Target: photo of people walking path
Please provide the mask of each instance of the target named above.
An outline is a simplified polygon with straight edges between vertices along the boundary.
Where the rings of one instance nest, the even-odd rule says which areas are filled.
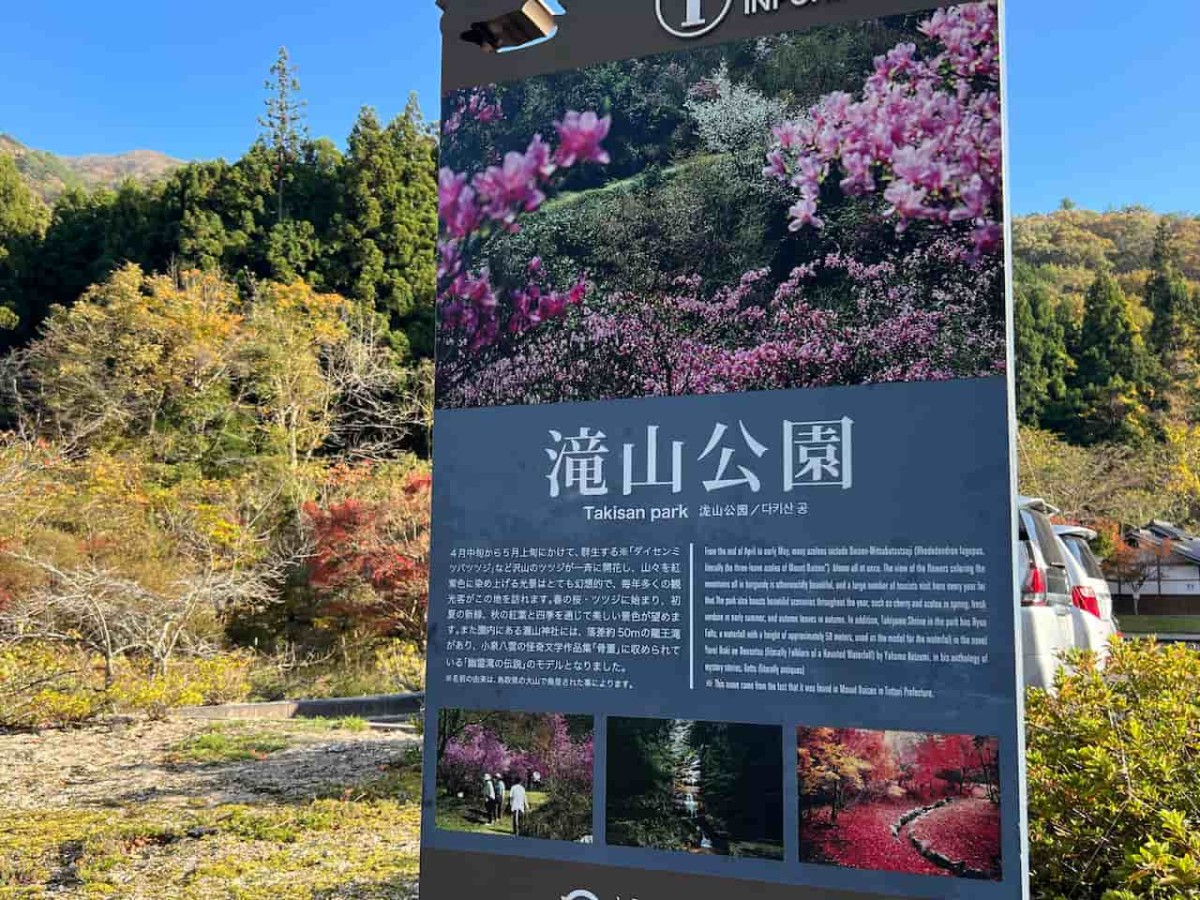
[[[439,742],[437,777],[438,792],[436,820],[438,829],[500,836],[590,842],[592,827],[593,722],[591,717],[447,709],[438,712]]]
[[[965,735],[943,735],[801,727],[798,734],[797,769],[800,786],[800,848],[802,862],[924,875],[1000,880],[1001,872],[998,749],[995,738]]]

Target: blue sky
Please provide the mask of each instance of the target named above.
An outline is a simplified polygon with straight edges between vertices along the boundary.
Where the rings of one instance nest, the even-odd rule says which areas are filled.
[[[299,65],[312,133],[343,141],[360,106],[371,104],[387,117],[401,110],[410,91],[416,90],[428,115],[435,114],[438,88],[438,12],[432,0],[299,0],[267,6],[250,0],[207,0],[200,15],[185,4],[132,0],[111,4],[80,0],[41,0],[35,3],[0,3],[0,127],[30,145],[63,154],[110,153],[136,148],[156,149],[185,159],[238,156],[255,137],[262,98],[260,85],[279,45],[286,44]],[[1200,32],[1200,5],[1187,0],[1159,0],[1149,5],[1105,0],[1008,0],[1013,198],[1018,213],[1054,208],[1064,196],[1093,209],[1141,202],[1156,209],[1200,213],[1200,180],[1192,172],[1200,153],[1200,119],[1195,110],[1197,36]]]

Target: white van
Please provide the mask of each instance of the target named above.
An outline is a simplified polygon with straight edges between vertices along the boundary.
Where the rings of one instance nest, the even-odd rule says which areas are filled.
[[[1062,544],[1066,559],[1068,576],[1071,587],[1072,606],[1071,619],[1074,632],[1074,640],[1076,648],[1092,650],[1103,660],[1107,658],[1109,640],[1117,632],[1112,619],[1103,617],[1099,599],[1090,575],[1063,539],[1056,534],[1055,539]],[[1111,597],[1108,605],[1111,612]]]
[[[1020,497],[1018,524],[1022,652],[1026,687],[1050,688],[1055,674],[1062,664],[1062,653],[1072,649],[1092,649],[1103,656],[1109,637],[1116,631],[1111,621],[1105,622],[1098,613],[1098,599],[1087,572],[1060,537],[1050,519],[1058,510],[1040,498]]]
[[[1063,548],[1054,538],[1053,527],[1049,517],[1056,511],[1040,498],[1020,497],[1018,503],[1018,557],[1020,570],[1021,640],[1025,683],[1027,687],[1049,688],[1053,683],[1054,676],[1061,663],[1061,654],[1076,646],[1071,614],[1070,588]]]
[[[1090,544],[1098,536],[1094,530],[1079,525],[1055,525],[1054,530],[1084,571],[1085,585],[1096,599],[1099,618],[1113,625],[1115,631],[1117,625],[1113,613],[1113,601],[1110,587],[1102,569],[1100,562],[1092,550]]]

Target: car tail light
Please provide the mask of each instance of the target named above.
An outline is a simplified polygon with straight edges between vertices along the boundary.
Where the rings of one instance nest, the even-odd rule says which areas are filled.
[[[1031,565],[1028,580],[1023,590],[1021,602],[1023,606],[1047,606],[1047,583],[1044,571],[1035,565]]]
[[[1097,618],[1101,618],[1098,599],[1094,591],[1091,587],[1083,586],[1077,586],[1072,589],[1072,602],[1075,607],[1091,614]]]

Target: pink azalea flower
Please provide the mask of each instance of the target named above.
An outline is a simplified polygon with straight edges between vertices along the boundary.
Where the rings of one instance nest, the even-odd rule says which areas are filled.
[[[928,211],[924,204],[928,195],[926,191],[906,181],[895,181],[885,190],[884,197],[891,205],[888,214],[898,216],[903,220],[911,220],[925,218]]]
[[[552,158],[552,151],[539,134],[534,136],[525,154],[525,162],[530,171],[543,179],[547,179],[556,171],[557,167]]]
[[[828,94],[810,110],[811,126],[788,122],[774,129],[775,140],[763,175],[778,179],[783,171],[801,199],[789,214],[793,230],[817,219],[815,204],[826,172],[837,167],[842,191],[851,197],[876,192],[880,174],[886,179],[885,198],[901,232],[917,218],[945,224],[975,224],[977,248],[997,246],[991,231],[998,210],[1003,166],[999,94],[998,20],[994,0],[985,0],[937,10],[920,27],[937,48],[929,53],[906,41],[879,57],[857,96],[842,92]],[[814,179],[811,169],[820,165],[823,175]]]
[[[788,177],[788,172],[786,160],[782,152],[778,149],[770,152],[767,157],[768,164],[763,171],[764,177],[776,179],[782,181],[786,181]]]
[[[442,168],[439,177],[439,216],[449,235],[454,238],[463,238],[478,228],[483,218],[483,213],[478,204],[475,191],[467,184],[467,175],[454,173],[450,168]]]
[[[469,177],[446,168],[439,174],[439,213],[443,227],[438,266],[438,302],[443,329],[463,335],[465,349],[475,352],[498,341],[502,322],[510,334],[519,334],[565,312],[566,306],[582,304],[589,287],[581,275],[567,292],[547,291],[537,282],[543,271],[543,260],[536,256],[527,262],[527,284],[495,284],[489,271],[470,272],[470,257],[490,228],[518,232],[520,217],[541,208],[556,170],[580,163],[609,161],[601,143],[611,128],[611,117],[600,118],[594,113],[569,113],[556,125],[562,144],[555,150],[537,134],[524,152],[508,152],[501,163]],[[469,117],[482,123],[502,116],[502,109],[484,93],[477,92],[459,103],[458,120],[449,124],[448,132],[458,131]]]
[[[782,149],[787,150],[793,149],[801,145],[802,141],[802,131],[799,123],[789,121],[777,126],[773,127],[773,134]]]
[[[582,303],[588,293],[589,287],[588,283],[584,280],[580,279],[572,286],[567,295],[568,302],[572,305],[577,305]]]
[[[483,203],[484,210],[493,220],[512,225],[520,212],[531,212],[539,208],[546,198],[544,193],[539,189],[536,171],[526,156],[516,152],[508,152],[505,157],[502,166],[492,166],[475,178],[474,185]]]
[[[951,211],[951,221],[957,222],[981,220],[987,216],[992,195],[985,185],[982,178],[976,173],[961,193],[962,204]]]
[[[579,162],[595,162],[603,165],[610,162],[610,157],[600,144],[608,135],[612,122],[611,116],[599,117],[592,110],[581,114],[570,110],[561,121],[554,123],[559,136],[560,146],[554,158],[558,164],[569,168]]]
[[[823,227],[824,222],[816,215],[818,207],[817,203],[814,199],[802,198],[791,207],[788,214],[792,221],[789,225],[789,230],[794,232],[801,230],[804,226],[812,225],[818,228]]]

